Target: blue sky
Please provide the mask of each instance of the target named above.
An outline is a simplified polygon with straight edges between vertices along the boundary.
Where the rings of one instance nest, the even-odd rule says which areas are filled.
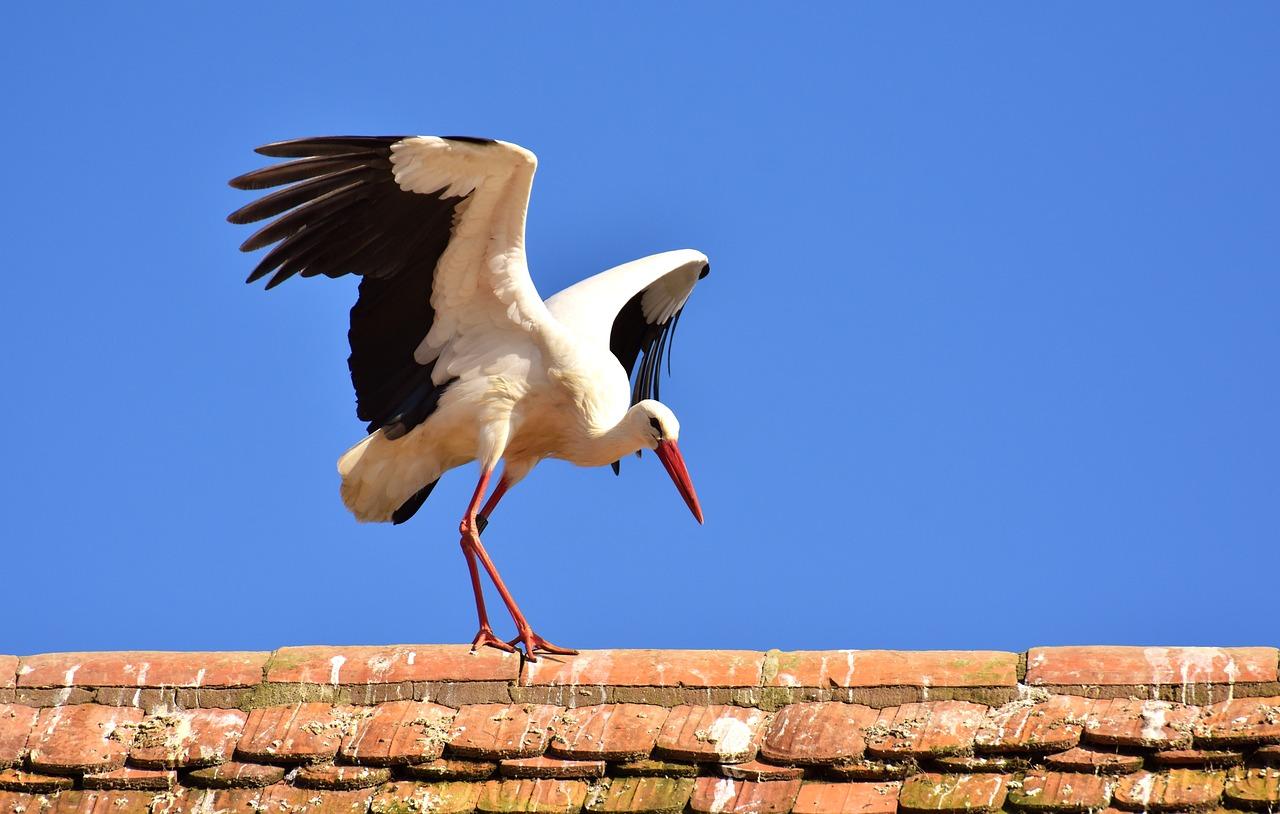
[[[10,611],[0,651],[269,648],[287,644],[469,641],[476,623],[455,527],[474,483],[474,467],[447,476],[416,520],[400,528],[356,525],[338,501],[335,458],[361,435],[344,361],[353,281],[296,280],[268,293],[241,283],[252,264],[224,216],[250,199],[224,182],[261,163],[250,148],[275,139],[330,133],[459,133],[515,140],[541,157],[527,228],[531,271],[544,297],[585,275],[641,255],[690,245],[708,253],[714,269],[687,307],[663,397],[682,419],[682,445],[708,517],[698,528],[654,458],[624,463],[623,476],[546,462],[504,502],[485,543],[540,634],[575,647],[1008,648],[1074,643],[1275,644],[1273,581],[1280,561],[1280,48],[1280,8],[1273,4],[558,4],[554,6],[382,4],[377,14],[309,2],[204,6],[30,5],[0,11],[6,185],[0,204],[3,298],[3,596]]]

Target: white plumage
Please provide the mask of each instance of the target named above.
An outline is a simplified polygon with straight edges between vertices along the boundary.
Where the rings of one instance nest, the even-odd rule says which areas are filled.
[[[493,635],[485,613],[476,560],[488,571],[513,617],[526,651],[566,652],[533,633],[480,544],[479,534],[500,497],[544,458],[559,458],[584,466],[605,466],[641,449],[654,449],[700,523],[702,513],[677,444],[680,425],[671,410],[657,401],[659,367],[682,309],[698,280],[710,270],[705,255],[693,250],[668,251],[622,265],[581,281],[543,302],[529,275],[524,248],[525,216],[537,158],[515,144],[473,138],[421,137],[330,137],[282,142],[258,149],[266,155],[299,159],[241,175],[231,183],[246,190],[292,184],[231,214],[237,224],[279,216],[243,244],[245,251],[277,243],[250,276],[250,282],[273,272],[268,289],[294,275],[361,276],[360,299],[352,310],[350,366],[361,418],[369,422],[370,434],[339,458],[344,504],[361,520],[403,522],[413,515],[443,473],[475,460],[480,464],[479,484],[460,526],[482,626],[473,643],[512,647]],[[501,462],[503,474],[488,504],[480,508],[492,474]]]

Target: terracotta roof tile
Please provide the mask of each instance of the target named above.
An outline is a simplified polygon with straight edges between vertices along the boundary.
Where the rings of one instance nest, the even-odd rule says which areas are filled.
[[[1268,647],[1234,648],[1188,647],[1091,647],[1040,647],[1029,650],[1026,682],[1031,685],[1081,685],[1124,686],[1159,685],[1190,686],[1198,684],[1233,684],[1243,682],[1277,682],[1277,649]]]
[[[12,689],[16,687],[16,682],[17,672],[19,668],[19,661],[18,657],[10,655],[0,655],[0,689]]]
[[[1048,768],[1063,771],[1090,772],[1108,774],[1123,774],[1132,772],[1142,768],[1145,759],[1140,755],[1120,753],[1113,750],[1076,747],[1063,752],[1046,756],[1043,761]]]
[[[541,656],[537,662],[525,662],[520,684],[528,686],[553,685],[577,686],[588,685],[673,687],[759,687],[766,654],[753,651],[643,650],[603,650],[585,652],[577,656]]]
[[[948,773],[994,773],[1010,774],[1026,769],[1032,764],[1029,756],[1000,754],[986,754],[984,755],[956,755],[931,758],[927,764],[929,768]]]
[[[876,758],[899,759],[910,757],[941,756],[966,752],[972,748],[976,734],[984,719],[987,708],[981,705],[962,701],[940,701],[909,704],[883,710],[876,723],[864,731],[868,754]]]
[[[74,784],[74,780],[69,777],[30,772],[12,768],[0,770],[0,790],[34,793],[48,793],[71,788]]]
[[[79,653],[57,653],[23,657],[18,670],[17,685],[21,687],[61,687],[84,686],[117,687],[240,687],[256,685],[262,681],[264,667],[270,654],[263,652],[239,652],[201,653],[198,660],[182,653],[137,651],[133,652]]]
[[[723,764],[719,766],[720,772],[723,776],[739,780],[768,781],[800,779],[805,771],[799,767],[777,765],[757,760],[753,760],[743,763]]]
[[[839,762],[826,767],[827,774],[847,780],[870,781],[901,780],[914,773],[917,769],[916,761],[909,759],[895,762],[869,759],[860,759]]]
[[[27,743],[28,763],[33,770],[55,774],[108,771],[122,767],[136,727],[144,715],[140,709],[85,704],[41,709]]]
[[[1227,801],[1236,806],[1246,809],[1272,811],[1280,807],[1280,770],[1273,768],[1254,768],[1232,772],[1225,783],[1224,795]]]
[[[146,716],[139,724],[129,755],[129,763],[146,768],[182,768],[214,765],[229,760],[242,735],[247,718],[246,713],[235,709],[197,709],[193,710],[176,710]]]
[[[399,781],[386,784],[378,788],[370,803],[371,814],[409,814],[416,811],[425,814],[469,814],[474,811],[482,788],[480,784],[465,782],[446,782],[424,783]]]
[[[312,702],[255,709],[249,714],[235,752],[238,759],[270,763],[292,763],[328,761],[334,758],[342,740],[370,710]]]
[[[408,765],[400,769],[401,773],[415,779],[431,781],[470,780],[481,780],[489,778],[496,772],[497,762],[457,759],[441,759]]]
[[[108,772],[85,774],[82,779],[82,784],[85,789],[108,790],[140,790],[167,791],[176,785],[176,772],[168,770],[141,769],[126,767]]]
[[[391,773],[389,769],[381,767],[337,765],[325,763],[305,765],[299,769],[294,781],[296,785],[307,788],[333,790],[350,790],[376,787],[390,780]]]
[[[1096,702],[1078,696],[1046,695],[1040,698],[1015,701],[991,710],[987,715],[975,736],[974,743],[978,751],[1001,752],[1031,751],[1036,752],[1061,751],[1076,746],[1080,739],[1084,719],[1092,710]]]
[[[801,788],[801,780],[760,782],[703,776],[696,779],[689,804],[691,809],[699,814],[784,814],[791,810]]]
[[[898,806],[898,798],[901,784],[896,782],[871,782],[837,783],[814,781],[806,781],[802,785],[793,807],[795,814],[894,814]]]
[[[957,775],[929,773],[913,775],[904,782],[899,799],[899,808],[903,811],[942,812],[995,812],[1001,808],[1005,799],[1007,779],[1003,774],[965,774]]]
[[[19,764],[25,756],[27,740],[38,716],[38,709],[16,704],[0,704],[0,768],[5,768]]]
[[[279,783],[262,790],[258,808],[265,814],[276,814],[280,812],[287,814],[366,814],[373,794],[373,789],[318,792],[312,789],[306,789]]]
[[[679,814],[683,812],[691,796],[695,781],[691,778],[667,777],[618,777],[610,780],[605,788],[599,793],[589,796],[585,805],[586,810],[595,814]]]
[[[358,717],[353,730],[343,737],[339,751],[344,761],[375,766],[390,766],[431,761],[440,757],[449,738],[456,713],[453,709],[429,702],[405,701],[391,701],[379,705],[373,709],[371,714]]]
[[[574,814],[582,809],[587,795],[587,784],[578,780],[529,779],[486,780],[477,802],[477,810],[486,814],[534,814]]]
[[[1195,739],[1198,744],[1210,746],[1232,746],[1265,743],[1280,743],[1280,697],[1256,697],[1231,700],[1205,707],[1195,729]]]
[[[0,814],[43,814],[44,809],[48,808],[48,798],[43,795],[39,795],[0,790]]]
[[[1203,768],[1222,768],[1238,765],[1244,762],[1244,756],[1242,752],[1226,750],[1190,749],[1159,750],[1153,753],[1152,760],[1157,766],[1168,767]]]
[[[767,681],[767,686],[846,687],[912,686],[917,687],[1016,687],[1018,654],[994,651],[850,651],[796,651],[777,654],[772,676]]]
[[[774,716],[761,747],[761,753],[771,761],[801,765],[819,765],[861,758],[865,750],[863,728],[872,725],[879,717],[879,711],[866,706],[837,702],[791,703]]]
[[[1224,775],[1220,772],[1208,772],[1185,769],[1177,769],[1166,772],[1140,772],[1120,778],[1114,790],[1114,799],[1117,807],[1132,810],[1156,812],[1174,811],[1183,812],[1210,810],[1217,806],[1224,789]]]
[[[452,755],[493,760],[518,757],[530,757],[542,754],[550,737],[550,729],[555,718],[563,712],[563,708],[549,705],[525,704],[477,704],[462,707],[455,718],[448,750]]]
[[[728,763],[744,762],[753,758],[757,752],[767,718],[765,713],[758,709],[722,705],[702,706],[684,706],[672,709],[658,737],[655,752],[662,757],[683,760]]]
[[[269,786],[282,780],[285,774],[285,769],[278,766],[240,762],[236,761],[189,771],[184,775],[184,782],[188,785],[218,789],[241,788],[255,788]]]
[[[647,759],[615,764],[611,765],[611,773],[620,776],[653,777],[692,777],[700,773],[696,764]]]
[[[488,647],[474,653],[465,645],[402,645],[382,647],[359,646],[349,647],[285,647],[274,652],[267,666],[266,680],[273,682],[337,685],[398,683],[405,681],[515,681],[519,676],[520,658]]]
[[[659,732],[668,718],[668,709],[659,705],[625,704],[603,704],[566,710],[558,716],[554,724],[554,734],[550,740],[549,751],[559,756],[576,759],[600,759],[614,761],[638,760],[649,756],[653,749]]]
[[[605,761],[569,760],[538,756],[537,757],[508,759],[499,762],[499,773],[506,777],[519,778],[550,778],[563,779],[594,778],[603,777],[605,770]]]
[[[1085,725],[1085,736],[1090,742],[1113,745],[1156,748],[1183,748],[1191,745],[1193,728],[1198,712],[1197,708],[1163,701],[1117,699],[1099,703]]]
[[[183,788],[170,798],[159,800],[157,805],[153,807],[153,814],[264,814],[258,806],[263,789],[255,788],[213,789]]]
[[[1110,782],[1103,776],[1090,774],[1049,771],[1035,771],[1028,773],[1008,791],[1008,803],[1017,808],[1033,811],[1076,812],[1080,814],[1105,808],[1110,801]]]
[[[148,814],[153,797],[150,793],[135,791],[111,790],[63,791],[53,800],[49,810],[53,814]]]

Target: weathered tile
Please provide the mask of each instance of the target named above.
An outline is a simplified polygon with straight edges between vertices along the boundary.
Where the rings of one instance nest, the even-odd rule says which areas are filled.
[[[333,760],[343,738],[357,726],[360,719],[372,712],[367,708],[355,708],[319,703],[300,703],[291,705],[254,709],[249,714],[235,752],[237,759],[271,763],[323,762]]]
[[[44,774],[36,772],[29,772],[14,768],[0,770],[0,790],[38,794],[52,793],[64,789],[69,789],[75,784],[71,777]]]
[[[111,771],[84,775],[82,784],[85,789],[106,790],[131,790],[164,791],[172,789],[176,782],[176,772],[168,770],[155,770],[126,767]]]
[[[129,763],[149,768],[183,768],[216,765],[232,758],[236,744],[241,738],[247,717],[244,712],[234,709],[197,709],[193,710],[175,710],[145,716],[139,724],[129,755]]]
[[[550,728],[555,717],[562,712],[564,708],[548,705],[524,704],[476,704],[462,707],[454,719],[448,751],[451,755],[489,759],[501,759],[519,757],[530,757],[542,754],[550,737]]]
[[[236,788],[256,788],[269,786],[282,780],[286,771],[282,767],[271,765],[233,761],[217,765],[192,770],[184,774],[184,783],[198,787],[221,789]]]
[[[996,812],[1002,807],[1006,794],[1007,777],[999,774],[955,775],[928,773],[909,776],[903,784],[899,798],[899,808],[903,811],[942,812]]]
[[[1217,806],[1224,789],[1224,775],[1220,772],[1209,772],[1185,769],[1177,769],[1158,773],[1142,771],[1120,778],[1113,791],[1115,804],[1124,809],[1155,812],[1177,811],[1184,812],[1210,810]]]
[[[162,798],[158,797],[153,803],[152,814],[266,814],[259,804],[263,792],[261,788],[207,789],[202,788],[180,788],[170,796]]]
[[[844,780],[863,781],[882,781],[903,779],[918,770],[915,762],[912,758],[894,762],[866,759],[839,762],[826,767],[826,772],[830,775]]]
[[[1015,687],[1017,683],[1018,654],[993,651],[849,651],[797,651],[777,653],[773,675],[767,678],[766,685],[776,687],[879,687],[904,686],[928,688],[935,687]]]
[[[647,759],[614,764],[610,768],[609,773],[616,776],[655,777],[695,777],[699,772],[696,764]]]
[[[488,780],[483,785],[477,803],[477,810],[485,814],[575,814],[582,809],[587,793],[587,784],[580,780],[528,779],[511,779],[507,780]]]
[[[1241,698],[1206,706],[1195,726],[1195,740],[1198,745],[1213,747],[1241,746],[1268,743],[1280,743],[1280,698],[1276,697],[1260,698]]]
[[[1007,774],[1028,769],[1032,761],[1025,755],[994,754],[982,754],[978,755],[955,755],[928,759],[928,767],[945,773],[978,774],[995,772]]]
[[[793,807],[794,814],[896,814],[899,794],[901,786],[899,782],[838,782],[804,781]]]
[[[1085,724],[1085,736],[1088,741],[1102,744],[1149,748],[1185,748],[1191,745],[1193,728],[1198,712],[1196,707],[1151,700],[1117,699],[1099,702]]]
[[[1239,765],[1244,762],[1244,755],[1240,752],[1228,750],[1188,749],[1159,750],[1152,754],[1152,760],[1156,765],[1164,767],[1199,768],[1224,768]]]
[[[497,762],[456,759],[442,759],[401,767],[400,770],[405,776],[424,781],[474,780],[487,779],[496,772]]]
[[[862,758],[865,748],[863,728],[873,724],[879,719],[879,711],[862,705],[835,702],[791,703],[774,715],[761,746],[761,754],[771,761],[800,765],[820,765]]]
[[[427,762],[440,757],[449,739],[455,716],[455,710],[434,703],[411,701],[396,701],[381,704],[374,708],[372,714],[359,719],[353,731],[344,737],[339,750],[343,760],[364,765],[391,766]]]
[[[1110,784],[1105,777],[1098,775],[1049,771],[1031,771],[1023,777],[1020,784],[1016,784],[1008,790],[1008,803],[1015,807],[1032,811],[1087,812],[1106,808],[1110,799]]]
[[[556,718],[548,750],[558,756],[572,759],[622,761],[636,760],[648,757],[653,749],[659,732],[668,717],[668,709],[654,705],[624,704],[602,704],[565,710]]]
[[[301,788],[281,783],[262,789],[259,805],[264,812],[286,812],[290,814],[366,814],[375,790],[369,788],[343,791],[330,790],[321,792],[314,789]]]
[[[50,814],[149,814],[153,797],[153,793],[142,791],[112,790],[61,791],[51,802]]]
[[[864,729],[868,755],[876,758],[899,759],[910,757],[944,756],[966,752],[972,748],[975,736],[988,710],[984,705],[961,701],[939,701],[909,704],[883,710],[877,722]]]
[[[785,814],[791,810],[801,788],[801,780],[760,782],[703,776],[696,779],[689,804],[692,811],[698,814]]]
[[[506,777],[519,778],[553,778],[566,779],[603,777],[605,770],[605,761],[573,760],[561,759],[541,756],[526,758],[517,758],[502,760],[499,765],[499,773]]]
[[[515,681],[519,675],[520,656],[490,648],[482,648],[473,652],[468,645],[399,645],[395,646],[360,646],[346,647],[314,646],[281,648],[274,653],[267,667],[266,680],[272,682],[336,685],[450,681]]]
[[[541,656],[537,662],[525,662],[521,679],[521,686],[556,685],[574,686],[591,685],[662,687],[759,687],[764,653],[752,651],[697,650],[601,650],[583,652],[576,656]]]
[[[1096,686],[1165,685],[1229,684],[1251,682],[1275,682],[1277,678],[1277,649],[1268,647],[1235,648],[1187,647],[1073,647],[1033,647],[1028,654],[1026,683],[1030,685],[1092,685]]]
[[[0,814],[45,814],[50,807],[50,798],[43,794],[33,794],[22,792],[0,790]]]
[[[480,783],[462,782],[442,782],[424,783],[399,781],[386,784],[378,788],[370,803],[371,814],[471,814],[475,809],[482,787]]]
[[[1000,753],[1007,752],[1039,752],[1062,751],[1076,746],[1080,739],[1084,720],[1097,702],[1077,696],[1055,695],[1018,700],[990,710],[975,736],[974,745],[980,751]]]
[[[136,726],[144,715],[139,709],[84,704],[41,709],[28,742],[28,763],[34,771],[56,774],[109,771],[123,766]]]
[[[762,781],[792,780],[801,778],[805,772],[798,766],[784,766],[772,764],[758,760],[752,760],[744,763],[730,764],[719,764],[719,770],[723,776],[739,780]]]
[[[1141,769],[1144,761],[1142,755],[1125,754],[1111,750],[1076,747],[1063,752],[1046,756],[1044,760],[1047,767],[1054,770],[1106,774],[1125,774]]]
[[[767,718],[766,714],[758,709],[723,705],[703,706],[686,706],[673,708],[658,736],[655,753],[661,757],[683,760],[731,763],[748,761],[755,757]]]
[[[1237,807],[1253,810],[1273,811],[1280,807],[1280,770],[1273,768],[1253,768],[1246,770],[1237,770],[1228,775],[1224,793],[1226,800]]]
[[[18,687],[65,687],[80,686],[103,687],[239,687],[256,685],[262,680],[263,670],[269,654],[264,652],[229,652],[185,653],[136,651],[132,652],[60,653],[23,657],[18,672]]]
[[[0,704],[0,769],[21,764],[25,755],[28,738],[35,724],[38,714],[38,709],[18,704]]]
[[[670,777],[647,777],[634,776],[612,778],[604,789],[596,794],[588,796],[585,809],[593,814],[682,814],[691,796],[695,782],[692,778]]]
[[[350,790],[376,787],[390,781],[390,769],[383,767],[337,765],[325,763],[305,765],[299,769],[294,781],[299,787],[329,790]]]

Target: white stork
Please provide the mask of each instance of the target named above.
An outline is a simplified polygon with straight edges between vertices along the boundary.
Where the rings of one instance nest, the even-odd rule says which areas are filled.
[[[704,516],[677,443],[680,427],[672,411],[657,400],[660,366],[681,312],[697,281],[710,271],[706,256],[692,249],[660,253],[604,271],[543,301],[528,275],[523,234],[536,157],[516,144],[469,137],[313,137],[258,147],[261,155],[293,159],[241,175],[230,182],[234,188],[252,190],[288,185],[230,214],[232,224],[276,218],[242,243],[243,252],[275,244],[246,280],[250,283],[269,275],[268,290],[291,277],[359,275],[359,297],[350,314],[348,363],[357,398],[357,416],[368,423],[368,435],[338,459],[342,500],[359,521],[403,523],[416,513],[444,472],[477,460],[480,478],[460,524],[461,544],[469,570],[480,622],[473,648],[488,644],[511,652],[518,641],[532,659],[538,652],[573,654],[536,634],[506,588],[479,537],[501,497],[543,458],[558,458],[583,466],[603,466],[644,449],[654,450],[700,524]],[[476,560],[491,577],[519,632],[509,643],[495,636],[487,617]],[[481,506],[499,461],[505,465],[494,491]]]

